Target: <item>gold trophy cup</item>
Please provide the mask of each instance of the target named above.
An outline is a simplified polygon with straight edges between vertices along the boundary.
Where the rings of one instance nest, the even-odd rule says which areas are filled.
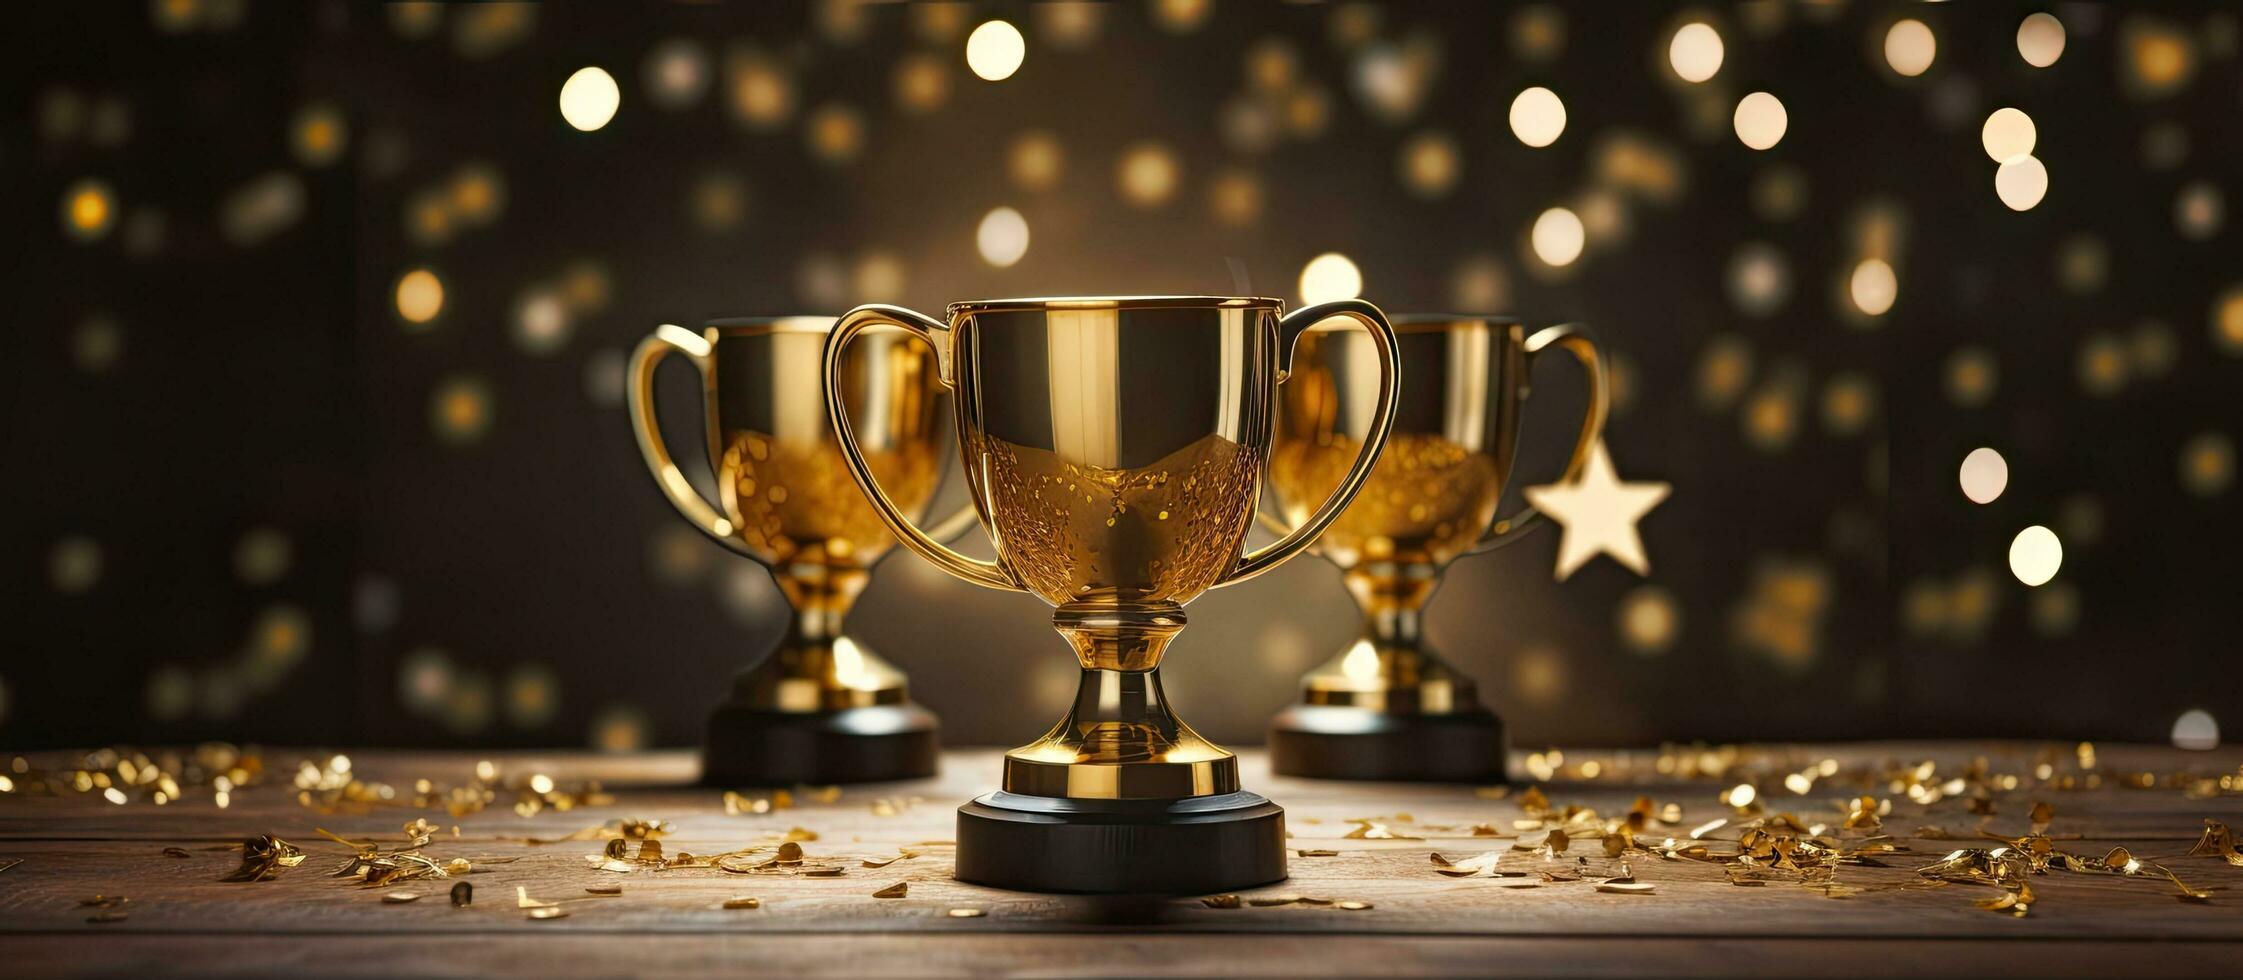
[[[655,481],[680,514],[710,538],[768,567],[791,608],[792,620],[777,648],[738,675],[731,697],[711,715],[704,755],[703,782],[728,786],[877,781],[932,776],[937,762],[936,718],[907,698],[904,674],[841,631],[843,619],[866,584],[870,570],[895,541],[854,484],[832,435],[819,379],[831,317],[715,319],[699,333],[664,324],[639,345],[632,361],[629,405],[637,441]],[[834,367],[835,393],[863,428],[857,459],[894,491],[894,506],[920,516],[938,488],[945,448],[947,393],[936,377],[936,353],[904,330],[874,331]],[[707,455],[720,492],[717,504],[704,500],[675,465],[656,422],[652,387],[661,360],[682,353],[698,370],[706,413]],[[973,519],[967,509],[944,523],[943,537],[953,536]]]
[[[1478,699],[1474,681],[1447,663],[1422,639],[1423,610],[1450,561],[1513,541],[1539,522],[1531,511],[1499,521],[1495,513],[1511,470],[1529,374],[1540,353],[1556,346],[1578,359],[1589,375],[1588,407],[1564,480],[1577,479],[1601,433],[1607,406],[1607,377],[1595,341],[1574,326],[1555,326],[1528,336],[1516,322],[1472,317],[1414,316],[1396,318],[1403,382],[1391,434],[1367,484],[1318,540],[1316,550],[1337,565],[1365,616],[1365,635],[1304,679],[1302,699],[1275,718],[1269,740],[1273,770],[1284,775],[1353,779],[1500,782],[1506,778],[1503,723]],[[1284,521],[1264,520],[1280,532],[1306,521],[1358,452],[1381,432],[1370,406],[1385,393],[1372,385],[1383,356],[1363,333],[1326,324],[1307,331],[1294,352],[1294,374],[1283,390],[1270,482]]]
[[[1207,590],[1256,577],[1301,552],[1336,518],[1368,476],[1387,434],[1395,386],[1393,330],[1375,306],[1350,299],[1285,314],[1277,299],[1144,297],[1005,300],[952,304],[947,323],[893,306],[863,306],[844,314],[826,346],[826,396],[851,473],[904,545],[959,578],[992,588],[1030,592],[1055,607],[1053,622],[1077,655],[1082,675],[1072,710],[1042,738],[1005,754],[1003,788],[960,807],[956,875],[963,881],[1024,890],[1091,893],[1193,893],[1259,885],[1287,876],[1282,809],[1240,786],[1235,757],[1180,722],[1164,697],[1157,669],[1164,651],[1185,624],[1184,605]],[[909,329],[939,350],[940,376],[956,395],[956,422],[972,501],[995,546],[997,561],[979,561],[950,550],[916,527],[854,430],[846,399],[850,343],[859,333],[883,327]],[[1278,389],[1303,329],[1335,315],[1367,326],[1379,384],[1366,403],[1359,443],[1323,503],[1277,542],[1249,553],[1244,549],[1272,439]]]

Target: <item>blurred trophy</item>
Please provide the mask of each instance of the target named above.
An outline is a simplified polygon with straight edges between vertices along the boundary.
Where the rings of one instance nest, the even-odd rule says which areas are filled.
[[[982,586],[1030,592],[1055,607],[1053,622],[1078,657],[1081,681],[1070,712],[1042,738],[1005,754],[1002,787],[959,808],[956,874],[963,881],[1024,890],[1091,893],[1192,893],[1254,886],[1286,877],[1283,810],[1240,786],[1235,757],[1179,721],[1164,697],[1157,666],[1185,622],[1184,605],[1208,589],[1254,578],[1303,551],[1344,508],[1371,471],[1389,426],[1395,381],[1393,330],[1375,306],[1354,300],[1317,305],[1285,317],[1280,301],[1254,298],[1146,297],[1006,300],[953,304],[947,324],[895,306],[863,306],[844,315],[826,347],[826,395],[852,474],[905,545],[946,571]],[[940,374],[957,396],[956,419],[971,496],[996,549],[996,562],[961,556],[920,531],[854,430],[846,382],[853,338],[881,327],[908,328],[940,350]],[[1302,330],[1333,316],[1365,325],[1379,384],[1367,394],[1354,460],[1297,528],[1262,550],[1244,550],[1270,448],[1278,390]]]
[[[1607,372],[1595,341],[1574,326],[1555,326],[1528,336],[1515,322],[1470,317],[1414,316],[1395,319],[1403,381],[1386,446],[1367,484],[1317,542],[1316,550],[1337,565],[1365,617],[1364,636],[1305,677],[1301,701],[1275,717],[1269,739],[1273,770],[1284,775],[1349,779],[1499,782],[1505,778],[1505,734],[1501,721],[1478,700],[1474,681],[1444,661],[1422,637],[1423,610],[1450,561],[1510,542],[1539,522],[1531,511],[1499,521],[1495,514],[1511,469],[1529,376],[1540,353],[1557,346],[1578,359],[1588,373],[1588,406],[1564,479],[1577,480],[1602,431],[1607,402]],[[1283,521],[1264,520],[1282,533],[1307,521],[1365,444],[1375,444],[1385,422],[1372,406],[1386,395],[1377,384],[1383,354],[1370,336],[1336,323],[1315,326],[1300,339],[1291,380],[1284,387],[1270,479]]]
[[[842,632],[842,621],[868,580],[870,570],[895,541],[855,486],[835,444],[818,378],[831,317],[716,319],[698,333],[664,324],[640,344],[633,358],[629,404],[636,438],[658,486],[688,522],[718,542],[766,566],[791,607],[791,621],[777,648],[739,674],[730,697],[710,717],[702,781],[727,786],[878,781],[929,776],[937,766],[936,719],[907,697],[904,674]],[[873,331],[835,367],[837,393],[862,426],[858,458],[893,491],[894,506],[921,517],[939,484],[945,450],[947,395],[936,376],[935,352],[906,331]],[[697,368],[705,409],[706,450],[720,500],[705,501],[675,465],[655,419],[653,388],[657,366],[670,353],[682,353]],[[945,522],[942,536],[953,536],[973,520],[970,509]]]

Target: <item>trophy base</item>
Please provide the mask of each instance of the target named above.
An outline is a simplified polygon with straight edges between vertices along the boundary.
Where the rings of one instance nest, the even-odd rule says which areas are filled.
[[[936,717],[917,704],[877,705],[813,713],[778,712],[732,703],[719,706],[710,717],[703,757],[702,785],[727,787],[876,782],[932,777],[937,769],[938,746]]]
[[[1295,704],[1273,718],[1268,745],[1273,771],[1279,775],[1328,779],[1501,784],[1507,782],[1505,729],[1501,721],[1484,707],[1452,715],[1389,714],[1364,708]]]
[[[1177,800],[1139,799],[1101,800],[1029,796],[999,791],[963,805],[958,811],[956,878],[970,883],[1023,891],[1120,895],[1184,895],[1228,891],[1273,883],[1288,877],[1283,810],[1260,795],[1245,791]]]

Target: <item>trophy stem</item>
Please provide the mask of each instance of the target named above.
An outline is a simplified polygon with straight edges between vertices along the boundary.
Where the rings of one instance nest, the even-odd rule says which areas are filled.
[[[1438,585],[1438,565],[1374,563],[1347,570],[1344,580],[1364,613],[1364,634],[1339,655],[1304,677],[1302,700],[1274,718],[1269,741],[1273,770],[1284,775],[1347,779],[1500,782],[1505,778],[1505,742],[1502,722],[1478,702],[1475,681],[1443,660],[1423,637],[1423,610]]]
[[[909,701],[905,674],[842,632],[845,616],[870,577],[862,568],[798,564],[775,567],[771,573],[791,607],[788,628],[773,651],[736,675],[732,697],[711,713],[704,753],[704,782],[712,786],[742,786],[884,781],[933,775],[937,752],[935,717]]]
[[[1055,611],[1054,624],[1076,651],[1082,670],[1077,693],[1067,715],[1039,740],[1006,754],[1005,791],[1018,794],[1079,799],[1180,799],[1233,793],[1239,788],[1235,757],[1195,732],[1175,715],[1163,695],[1157,666],[1164,649],[1185,624],[1182,608],[1171,603],[1064,606]]]

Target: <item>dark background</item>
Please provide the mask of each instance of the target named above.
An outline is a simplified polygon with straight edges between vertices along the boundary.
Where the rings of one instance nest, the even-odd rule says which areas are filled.
[[[1346,253],[1386,310],[1503,309],[1535,325],[1583,319],[1617,351],[1622,383],[1607,441],[1622,477],[1675,485],[1641,526],[1653,567],[1643,580],[1607,559],[1553,582],[1554,533],[1454,568],[1430,617],[1433,639],[1476,675],[1523,744],[1972,734],[2162,740],[2184,709],[2240,718],[2235,445],[2243,413],[2243,252],[2224,212],[2243,162],[2237,9],[2229,5],[1811,4],[929,4],[431,5],[162,0],[17,6],[1,67],[11,324],[0,336],[7,414],[0,596],[0,745],[228,738],[359,744],[690,744],[733,671],[773,642],[785,611],[763,571],[694,536],[658,496],[637,458],[619,396],[624,353],[657,322],[1024,294],[1254,291],[1298,301],[1298,272],[1317,253]],[[1058,715],[1075,670],[1037,601],[966,587],[906,554],[881,566],[851,628],[906,670],[955,743],[1025,742]],[[1197,602],[1166,671],[1184,715],[1211,738],[1251,743],[1306,670],[1352,639],[1355,613],[1330,566],[1311,559]],[[1979,127],[2001,105],[2032,114],[2050,189],[2023,213],[1998,200]],[[1519,483],[1554,473],[1580,385],[1558,368],[1538,380]],[[963,66],[965,33],[990,16],[1020,25],[1029,55],[1009,81],[982,82]],[[609,126],[579,133],[555,109],[562,81],[589,64],[616,76],[623,104]],[[1531,150],[1505,124],[1511,97],[1530,84],[1555,89],[1569,118],[1556,144]],[[1689,19],[1715,25],[1727,52],[1713,80],[1686,85],[1667,67],[1668,38]],[[1180,167],[1172,198],[1144,207],[1116,186],[1123,155],[1152,142]],[[1539,262],[1526,232],[1555,205],[1588,218],[1588,251],[1564,269]],[[993,207],[1018,208],[1033,232],[1025,259],[997,269],[976,254],[975,225]],[[2009,540],[2036,523],[2063,539],[2062,572],[2036,590],[2010,574]],[[1789,132],[1764,153],[1739,142],[1729,114],[1754,89],[1783,100]],[[1882,39],[1900,16],[1932,28],[1937,59],[1915,79],[1887,67]],[[775,69],[792,106],[762,126],[743,120],[734,89],[755,64]],[[1978,445],[2004,454],[2010,488],[1985,507],[1959,493],[1956,467]],[[432,324],[408,325],[392,300],[400,276],[423,267],[440,277],[445,302]],[[1062,149],[1057,182],[1038,189],[1007,172],[1010,148],[1034,130]],[[1883,316],[1862,314],[1845,286],[1863,258],[1890,262],[1899,298]],[[2045,9],[2066,28],[2061,60],[2035,69],[2018,54],[2019,21]],[[1404,164],[1426,139],[1455,148],[1454,186],[1413,184]],[[683,372],[664,378],[673,446],[699,444]],[[862,146],[839,159],[816,138],[825,106],[860,120]],[[674,58],[709,80],[666,101],[653,73]],[[68,210],[91,179],[109,211],[81,228]]]

